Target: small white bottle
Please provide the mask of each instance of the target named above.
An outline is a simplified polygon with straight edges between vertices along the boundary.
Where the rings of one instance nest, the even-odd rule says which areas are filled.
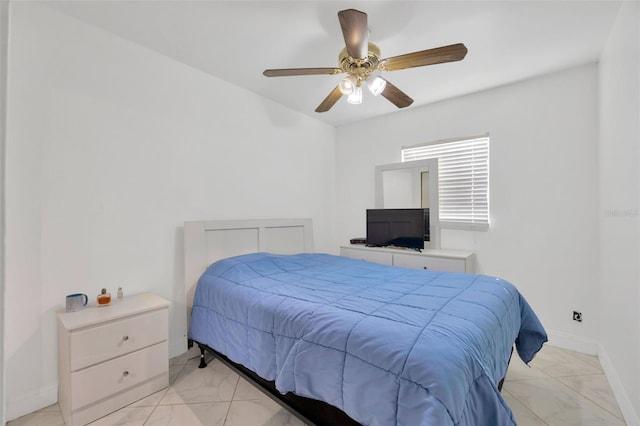
[[[118,287],[117,292],[117,297],[118,301],[122,301],[123,299],[123,292],[122,287]]]

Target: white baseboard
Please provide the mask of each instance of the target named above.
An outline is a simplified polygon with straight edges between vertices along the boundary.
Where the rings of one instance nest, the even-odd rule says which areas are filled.
[[[597,355],[599,350],[599,343],[594,339],[581,337],[558,331],[548,331],[548,336],[549,340],[548,344],[565,349],[591,355]]]
[[[56,403],[58,399],[58,387],[57,382],[55,383],[43,386],[38,390],[12,398],[7,398],[6,405],[6,413],[5,420],[9,421],[49,406]]]
[[[602,345],[599,345],[598,352],[598,357],[602,366],[610,386],[613,392],[617,402],[626,422],[628,426],[640,426],[640,418],[633,405],[619,378],[618,374],[611,361],[606,351]]]
[[[619,378],[619,376],[604,347],[597,340],[580,337],[562,332],[550,331],[548,334],[549,340],[548,344],[562,348],[591,355],[597,355],[601,365],[627,425],[632,426],[640,426],[640,418]]]

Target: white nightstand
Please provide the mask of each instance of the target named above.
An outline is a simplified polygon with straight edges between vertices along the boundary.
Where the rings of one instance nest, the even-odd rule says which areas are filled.
[[[91,306],[81,311],[58,313],[58,364],[59,382],[58,401],[66,426],[84,425],[168,386],[168,301],[150,292],[128,296],[120,301],[114,299],[108,307]]]

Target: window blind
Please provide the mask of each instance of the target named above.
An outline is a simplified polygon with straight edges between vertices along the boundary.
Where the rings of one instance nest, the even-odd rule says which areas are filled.
[[[402,148],[402,162],[438,158],[439,207],[440,227],[482,230],[487,230],[489,226],[489,137],[483,136],[468,139],[440,141],[409,147]]]

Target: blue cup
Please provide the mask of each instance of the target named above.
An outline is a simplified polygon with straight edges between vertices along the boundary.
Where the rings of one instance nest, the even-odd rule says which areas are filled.
[[[88,301],[88,295],[81,293],[71,294],[66,296],[66,312],[72,312],[77,311],[83,309],[87,305]]]

